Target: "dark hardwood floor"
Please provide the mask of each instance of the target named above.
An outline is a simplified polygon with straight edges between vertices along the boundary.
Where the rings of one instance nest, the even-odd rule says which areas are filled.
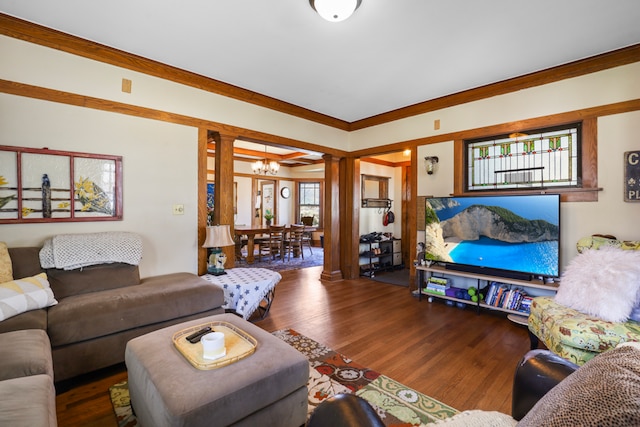
[[[486,311],[477,314],[475,310],[450,307],[441,302],[418,301],[407,288],[373,281],[365,278],[338,282],[319,281],[321,266],[300,270],[282,272],[283,279],[276,288],[276,296],[267,318],[254,322],[267,331],[291,328],[351,358],[355,361],[460,410],[475,409],[494,410],[510,413],[512,381],[515,367],[530,346],[526,328],[512,323],[502,314]],[[59,426],[117,426],[108,395],[109,386],[126,378],[125,365],[121,365],[58,385],[57,412]]]

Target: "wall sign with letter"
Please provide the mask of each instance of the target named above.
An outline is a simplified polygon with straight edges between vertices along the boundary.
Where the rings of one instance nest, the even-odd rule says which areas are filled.
[[[640,202],[640,151],[630,151],[624,153],[625,165],[624,182],[624,200],[627,202]]]

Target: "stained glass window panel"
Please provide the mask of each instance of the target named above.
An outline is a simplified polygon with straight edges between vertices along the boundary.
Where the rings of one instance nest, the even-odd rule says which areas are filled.
[[[579,168],[580,126],[576,124],[566,128],[534,131],[526,134],[519,134],[467,142],[467,191],[482,191],[506,189],[528,189],[554,187],[579,187],[580,183]]]

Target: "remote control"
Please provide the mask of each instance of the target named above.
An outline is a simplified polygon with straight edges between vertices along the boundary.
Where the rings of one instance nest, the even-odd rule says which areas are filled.
[[[206,327],[204,328],[199,330],[186,337],[186,338],[189,342],[194,343],[198,342],[203,335],[208,333],[212,331],[212,327]]]

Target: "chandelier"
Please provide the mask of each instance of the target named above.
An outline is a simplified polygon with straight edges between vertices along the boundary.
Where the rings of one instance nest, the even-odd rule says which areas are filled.
[[[309,0],[311,6],[321,17],[330,22],[339,22],[345,20],[351,16],[360,5],[362,0]]]
[[[280,166],[277,161],[268,161],[267,156],[267,148],[265,145],[265,160],[258,160],[251,165],[252,169],[255,174],[261,174],[266,175],[268,174],[275,175],[278,173]]]

